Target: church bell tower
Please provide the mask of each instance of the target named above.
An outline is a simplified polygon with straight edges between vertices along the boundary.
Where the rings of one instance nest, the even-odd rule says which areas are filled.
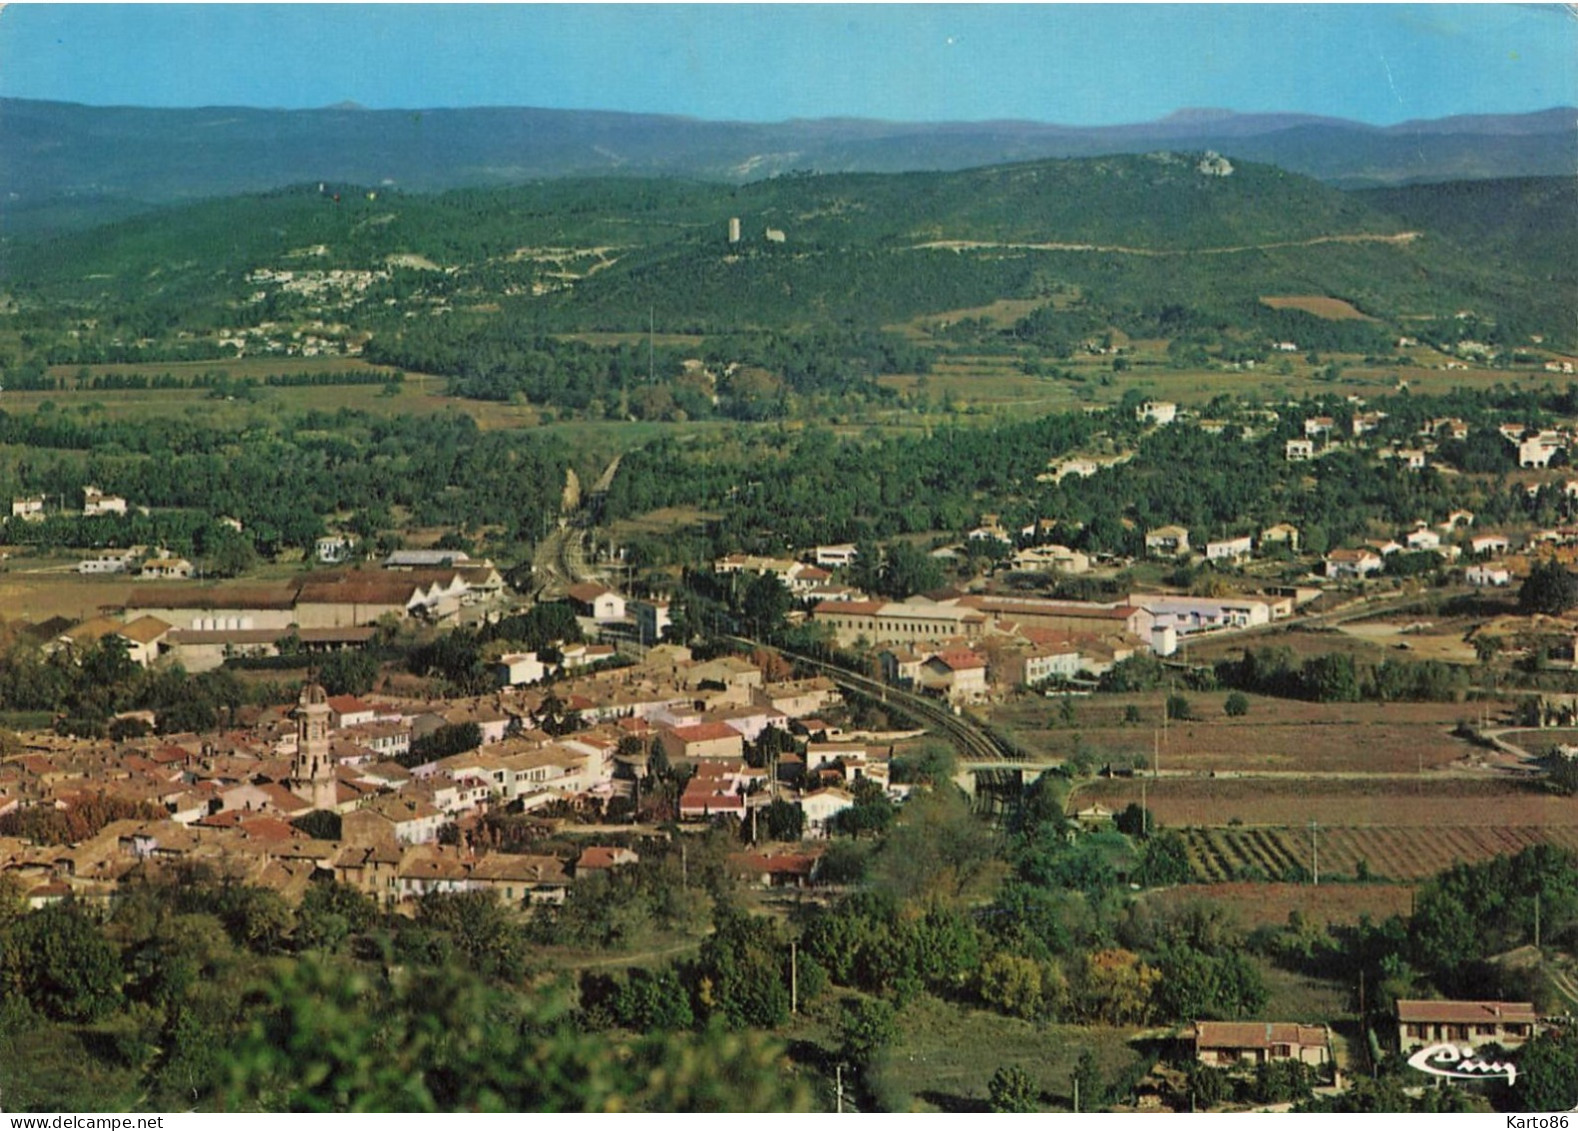
[[[325,690],[317,682],[309,682],[303,688],[293,716],[297,722],[297,748],[288,785],[291,792],[309,802],[314,809],[333,810],[338,802],[333,759],[330,752],[329,731],[330,710]]]

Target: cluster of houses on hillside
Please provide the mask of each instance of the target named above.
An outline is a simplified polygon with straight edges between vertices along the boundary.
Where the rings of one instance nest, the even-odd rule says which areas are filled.
[[[56,513],[65,514],[78,514],[82,517],[96,517],[110,515],[125,516],[128,512],[128,502],[124,497],[103,492],[97,486],[88,485],[83,488],[83,504],[79,512],[69,512],[63,508]],[[12,497],[10,517],[28,523],[43,521],[49,514],[47,507],[48,499],[43,495]],[[147,508],[139,507],[141,513],[148,513]]]
[[[482,852],[476,829],[488,810],[606,813],[617,798],[635,806],[657,758],[695,769],[670,819],[709,822],[728,815],[746,821],[776,799],[802,806],[808,839],[824,837],[836,814],[856,804],[850,787],[863,778],[888,789],[888,749],[847,741],[821,717],[840,700],[827,679],[771,682],[756,665],[733,657],[698,663],[683,647],[655,647],[641,666],[585,674],[543,690],[508,689],[472,700],[419,700],[330,696],[309,683],[293,710],[262,712],[245,728],[208,736],[178,735],[110,742],[32,735],[21,752],[0,762],[0,816],[26,805],[68,809],[95,794],[143,803],[167,815],[162,819],[122,820],[78,845],[56,849],[0,839],[0,870],[23,878],[35,902],[73,894],[100,897],[143,865],[198,859],[297,896],[314,875],[329,875],[393,902],[432,890],[490,890],[511,904],[562,898],[567,883],[588,871],[633,862],[635,856],[606,844],[574,860]],[[424,761],[410,756],[416,740],[456,724],[475,724],[482,743],[472,750]],[[790,863],[752,856],[741,868],[760,882],[805,882],[818,853],[813,846]],[[335,842],[312,838],[290,823],[315,809],[338,813],[342,832]],[[771,727],[785,734],[768,764],[753,769],[743,755]]]
[[[1512,1051],[1522,1047],[1544,1027],[1531,1002],[1398,999],[1395,1004],[1393,1040],[1383,1037],[1404,1055],[1435,1045],[1452,1045],[1455,1061],[1465,1056],[1458,1049],[1493,1046]],[[1251,1021],[1199,1021],[1181,1034],[1199,1063],[1215,1068],[1247,1070],[1278,1062],[1296,1062],[1318,1069],[1334,1065],[1332,1034],[1329,1026],[1255,1020]]]
[[[1199,632],[1264,625],[1291,616],[1298,604],[1318,596],[1320,590],[1291,588],[1258,594],[1220,597],[1133,593],[1119,602],[1070,601],[994,593],[946,593],[892,602],[845,600],[820,602],[811,610],[810,622],[827,626],[841,646],[864,645],[877,649],[884,676],[894,684],[957,702],[983,698],[995,687],[1033,686],[1099,675],[1136,653],[1174,654],[1182,639]]]

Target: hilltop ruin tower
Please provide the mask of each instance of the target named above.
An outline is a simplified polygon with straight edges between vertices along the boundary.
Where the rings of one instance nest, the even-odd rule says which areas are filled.
[[[316,682],[309,682],[303,688],[297,706],[292,715],[297,721],[297,747],[287,788],[317,809],[333,811],[337,804],[337,794],[334,761],[330,751],[329,730],[330,710],[324,688]]]
[[[731,217],[728,222],[728,241],[731,245],[738,244],[741,239],[741,220],[737,217]]]

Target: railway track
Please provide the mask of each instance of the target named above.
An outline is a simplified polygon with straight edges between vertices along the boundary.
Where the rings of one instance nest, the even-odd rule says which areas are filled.
[[[771,646],[745,637],[731,636],[730,640],[753,649],[762,648],[793,660],[826,676],[841,688],[892,703],[950,740],[960,752],[963,761],[974,763],[1027,765],[1032,764],[1019,749],[1002,736],[970,719],[956,715],[949,709],[931,700],[891,687],[880,681],[803,654]]]

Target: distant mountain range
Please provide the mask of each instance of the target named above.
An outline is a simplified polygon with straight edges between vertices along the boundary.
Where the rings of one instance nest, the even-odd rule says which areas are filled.
[[[889,172],[956,169],[1027,160],[1174,149],[1215,149],[1231,157],[1272,164],[1347,188],[1497,177],[1573,174],[1578,168],[1578,110],[1566,107],[1530,114],[1465,116],[1379,127],[1333,118],[1190,108],[1150,123],[1105,127],[1071,127],[1021,121],[901,123],[856,119],[793,120],[779,123],[712,122],[673,116],[516,108],[373,111],[348,103],[316,111],[242,108],[151,109],[0,99],[0,231],[13,234],[79,227],[169,204],[320,180],[423,191],[587,175],[661,175],[730,182],[754,181],[789,172]]]

